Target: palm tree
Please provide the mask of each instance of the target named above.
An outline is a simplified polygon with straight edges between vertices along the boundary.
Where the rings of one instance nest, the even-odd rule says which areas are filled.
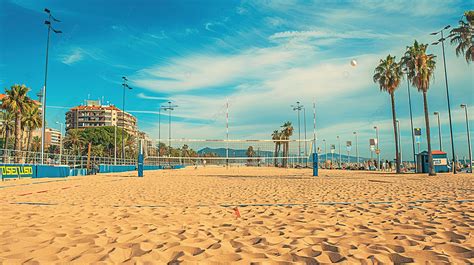
[[[28,109],[31,105],[31,99],[26,95],[30,89],[24,85],[19,85],[15,84],[9,89],[5,89],[6,96],[3,100],[2,104],[2,108],[15,114],[15,139],[14,150],[21,151],[21,127],[22,115],[27,112]],[[17,153],[16,160],[18,162],[20,152]]]
[[[83,139],[81,134],[79,130],[75,129],[71,129],[67,131],[66,136],[64,140],[64,143],[70,145],[73,152],[77,152],[78,156],[80,156],[82,152],[81,151],[82,147],[84,143],[84,139]]]
[[[373,81],[379,84],[380,91],[384,91],[389,93],[391,98],[392,114],[393,126],[395,139],[396,157],[396,172],[400,174],[400,160],[398,140],[398,135],[396,121],[395,102],[395,98],[394,94],[400,83],[401,79],[403,75],[401,69],[400,64],[397,63],[394,56],[388,55],[385,59],[381,59],[379,65],[375,69],[375,73],[373,77]]]
[[[3,113],[3,125],[1,129],[2,133],[4,136],[4,144],[3,148],[5,149],[9,149],[8,144],[9,146],[9,140],[11,133],[14,129],[14,125],[15,119],[14,114],[10,111],[6,111],[4,112]]]
[[[246,156],[249,158],[247,160],[249,164],[252,162],[252,157],[256,156],[255,155],[255,152],[253,146],[249,146],[246,152]]]
[[[427,93],[435,68],[435,56],[431,54],[426,54],[427,44],[420,44],[415,40],[413,46],[407,48],[403,61],[408,70],[408,79],[419,91],[423,93],[424,111],[425,115],[426,133],[428,149],[429,169],[429,175],[432,176],[436,175],[434,169],[431,148],[431,142],[429,121],[429,117],[427,97]]]
[[[23,127],[27,129],[28,131],[27,141],[26,148],[27,151],[30,151],[32,135],[32,131],[42,126],[42,118],[39,109],[37,105],[33,103],[33,106],[29,107],[28,110],[23,117],[23,122],[22,120]]]
[[[474,11],[466,11],[464,14],[465,21],[461,19],[459,22],[459,27],[452,29],[450,33],[454,36],[451,39],[451,44],[457,44],[456,51],[456,55],[459,56],[465,53],[465,60],[469,63],[474,60],[474,39],[473,41],[474,35]]]
[[[291,122],[287,121],[280,127],[282,127],[282,131],[281,132],[282,136],[281,138],[286,141],[283,144],[283,157],[284,155],[283,162],[283,166],[286,167],[288,163],[289,147],[289,139],[292,135],[294,130]]]
[[[32,139],[31,145],[33,152],[38,152],[40,148],[41,144],[41,138],[38,136],[34,136]]]

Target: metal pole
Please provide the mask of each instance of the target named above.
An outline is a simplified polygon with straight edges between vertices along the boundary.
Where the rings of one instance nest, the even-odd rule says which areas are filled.
[[[122,117],[122,129],[121,133],[122,143],[122,164],[124,161],[125,157],[124,140],[124,136],[125,118],[125,91],[126,87],[124,85],[123,88],[123,100]]]
[[[313,152],[317,152],[316,147],[316,106],[314,101],[313,103]]]
[[[115,123],[114,128],[114,165],[118,164],[117,163],[117,126]]]
[[[359,159],[358,144],[358,137],[357,132],[354,132],[355,137],[356,149],[356,156],[357,166],[357,170],[359,167]]]
[[[399,120],[396,120],[397,125],[398,139],[397,139],[399,147],[399,151],[400,165],[402,165],[403,164],[402,151],[401,139],[400,128],[400,124]]]
[[[411,97],[410,86],[408,78],[408,71],[406,71],[407,77],[407,87],[409,103],[410,122],[411,128],[412,147],[413,155],[413,162],[415,165],[415,172],[417,171],[416,169],[417,165],[416,160],[415,141],[413,124],[412,109],[411,101]]]
[[[42,104],[42,118],[41,145],[41,164],[44,164],[44,158],[45,138],[45,130],[46,124],[45,120],[46,114],[45,116],[46,110],[46,95],[47,81],[48,65],[49,45],[50,38],[51,24],[48,24],[47,44],[46,51],[46,55],[45,74],[43,91]],[[48,17],[48,21],[51,21],[51,14],[49,14]]]
[[[63,130],[63,125],[64,124],[60,123],[60,138],[61,136],[60,141],[60,156],[59,158],[60,164],[62,163],[62,159],[63,147],[63,138],[62,134]]]
[[[169,103],[169,109],[168,107],[169,113],[169,148],[168,146],[169,152],[169,165],[171,162],[171,109],[172,111],[171,106],[171,101],[167,102]]]
[[[298,163],[301,163],[301,138],[300,121],[300,111],[299,102],[297,102],[298,107],[297,111],[298,121]]]
[[[229,164],[229,103],[227,98],[226,107],[226,165],[228,168]]]
[[[327,143],[325,139],[323,139],[323,140],[325,147],[325,161],[327,161]]]
[[[468,109],[466,104],[461,104],[461,108],[464,108],[465,110],[466,127],[467,131],[468,148],[469,156],[469,165],[470,173],[474,172],[473,171],[472,168],[472,153],[471,148],[470,133],[469,126],[468,113]]]
[[[342,160],[341,151],[340,137],[338,135],[337,137],[338,143],[339,155],[339,159],[338,166],[341,167]]]
[[[305,141],[304,146],[305,162],[307,168],[308,164],[307,166],[308,162],[307,156],[308,158],[307,149],[307,138],[306,121],[305,108],[303,108],[303,114],[304,124],[303,122],[304,126],[304,139]]]
[[[377,159],[378,163],[377,167],[380,171],[380,156],[379,141],[379,137],[378,128],[379,127],[375,126],[376,134],[377,143],[376,143]]]
[[[440,118],[440,114],[439,112],[435,112],[434,115],[437,116],[438,130],[439,143],[440,147],[440,151],[442,151],[443,150],[442,145],[442,135],[441,131]]]
[[[453,136],[452,121],[451,114],[450,101],[447,74],[446,64],[444,46],[444,41],[443,30],[441,30],[441,37],[443,60],[445,79],[446,92],[447,98],[448,110],[450,129],[451,145],[454,164],[456,164],[456,159],[454,145]],[[456,168],[454,165],[453,169],[453,173],[456,174]]]
[[[162,106],[159,106],[159,124],[158,131],[159,135],[158,144],[158,163],[159,167],[161,165],[160,158],[160,154],[161,138],[161,110]]]

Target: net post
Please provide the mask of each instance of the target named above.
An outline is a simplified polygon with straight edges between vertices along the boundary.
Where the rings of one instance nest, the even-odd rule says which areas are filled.
[[[138,177],[143,177],[144,163],[143,146],[144,140],[142,139],[139,140],[139,144],[138,165]]]
[[[317,152],[313,152],[312,157],[313,155],[313,176],[318,176],[318,156]]]

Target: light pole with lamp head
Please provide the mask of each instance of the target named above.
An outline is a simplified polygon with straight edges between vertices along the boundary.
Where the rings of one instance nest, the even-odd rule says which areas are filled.
[[[163,110],[168,110],[169,112],[169,144],[168,148],[169,158],[169,164],[171,164],[171,111],[172,111],[177,107],[179,106],[175,105],[171,105],[171,101],[168,101],[168,106],[164,107],[163,106]]]
[[[355,136],[356,151],[356,155],[357,169],[359,169],[359,159],[358,144],[358,137],[357,132],[354,131],[353,133]]]
[[[122,76],[123,84],[122,82],[123,90],[123,99],[122,118],[122,129],[121,133],[122,141],[122,163],[126,162],[125,161],[125,150],[124,139],[125,121],[125,97],[126,93],[124,92],[128,89],[131,90],[132,88],[127,84],[128,80],[125,76]]]
[[[413,122],[412,111],[411,96],[410,87],[410,83],[408,77],[408,70],[407,68],[403,68],[403,72],[406,73],[407,79],[407,89],[408,93],[409,109],[410,118],[411,132],[412,144],[413,158],[413,162],[415,165],[415,172],[417,171],[416,168],[417,166],[416,159],[415,140]]]
[[[381,167],[380,166],[380,156],[379,141],[379,137],[378,126],[374,126],[374,127],[376,134],[376,146],[377,162],[378,162],[377,169],[379,169],[379,171]]]
[[[63,144],[63,133],[62,135],[63,129],[63,123],[62,123],[58,121],[55,121],[57,122],[55,123],[60,125],[60,153],[59,160],[61,165],[62,161],[61,163],[62,160]]]
[[[468,114],[468,109],[466,104],[462,104],[459,106],[465,110],[466,127],[467,131],[468,148],[469,156],[469,164],[468,166],[470,170],[470,173],[472,173],[472,155],[470,137],[469,125]]]
[[[299,164],[301,161],[301,137],[300,120],[300,112],[303,108],[303,105],[300,105],[300,104],[299,100],[296,105],[291,105],[294,111],[297,111],[298,123],[298,158]]]
[[[341,137],[337,136],[338,143],[339,155],[339,168],[342,168],[342,160],[341,149],[341,145],[340,138]]]
[[[438,130],[439,143],[440,149],[441,152],[443,150],[442,145],[442,137],[440,121],[440,113],[438,112],[434,112],[434,114],[437,118]]]
[[[44,12],[48,14],[48,16],[47,20],[45,20],[44,24],[47,25],[48,29],[47,38],[46,55],[45,72],[44,85],[42,93],[42,116],[41,139],[41,164],[44,164],[44,159],[45,139],[45,135],[46,121],[45,123],[46,115],[46,91],[47,85],[48,65],[49,45],[50,39],[50,35],[51,29],[54,33],[58,34],[63,32],[62,31],[54,29],[52,26],[52,21],[56,22],[60,22],[61,21],[57,19],[52,16],[51,12],[48,8],[44,8]]]
[[[448,82],[446,64],[445,54],[444,47],[444,41],[448,38],[449,38],[453,36],[452,34],[448,36],[445,39],[444,34],[444,30],[446,30],[451,27],[450,26],[449,24],[442,29],[438,31],[430,33],[430,35],[436,35],[440,34],[441,38],[437,41],[431,44],[434,45],[438,45],[440,42],[442,46],[443,63],[444,67],[445,83],[447,99],[449,121],[450,129],[451,147],[453,163],[456,164],[456,157],[455,153],[453,136],[452,121],[451,115],[450,100]],[[453,169],[453,173],[456,174],[456,168],[454,165]]]

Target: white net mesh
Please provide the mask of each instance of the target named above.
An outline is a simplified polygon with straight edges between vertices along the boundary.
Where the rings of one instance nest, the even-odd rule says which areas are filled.
[[[145,153],[145,164],[150,165],[193,165],[197,166],[218,165],[228,165],[232,166],[236,165],[267,166],[286,166],[290,167],[307,166],[310,161],[310,155],[312,152],[312,141],[310,140],[248,140],[221,140],[217,139],[213,140],[187,139],[162,139],[154,141],[148,143]]]

